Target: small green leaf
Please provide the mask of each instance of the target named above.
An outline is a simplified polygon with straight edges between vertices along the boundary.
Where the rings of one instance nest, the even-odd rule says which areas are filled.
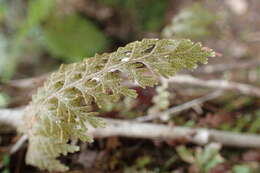
[[[213,168],[224,161],[222,157],[219,155],[216,156],[210,160],[208,162],[205,166],[205,169],[207,173],[211,168]]]
[[[210,143],[212,144],[208,144],[203,150],[197,150],[196,155],[196,164],[199,168],[201,170],[204,172],[208,172],[210,169],[214,167],[220,163],[222,163],[224,160],[219,153],[221,146],[217,143]]]
[[[3,156],[2,161],[3,159],[2,163],[3,161],[3,165],[7,167],[8,165],[9,167],[10,162],[10,158],[9,154],[5,153]]]
[[[237,165],[233,167],[232,171],[235,173],[251,173],[252,172],[251,168],[246,165]]]
[[[192,153],[184,146],[178,146],[176,150],[179,155],[183,161],[184,160],[186,162],[190,163],[194,163],[195,159]]]
[[[144,168],[149,164],[152,162],[152,158],[149,156],[145,156],[138,158],[138,160],[136,162],[137,167],[140,168]]]
[[[3,108],[7,106],[9,102],[9,98],[10,99],[8,95],[5,93],[0,92],[0,108]]]

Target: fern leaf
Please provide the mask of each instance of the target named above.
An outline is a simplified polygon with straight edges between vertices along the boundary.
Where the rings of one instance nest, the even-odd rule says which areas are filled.
[[[164,28],[162,33],[163,37],[168,38],[174,37],[177,38],[188,38],[199,39],[203,38],[212,34],[212,29],[213,27],[216,32],[214,25],[215,24],[218,17],[212,12],[208,10],[199,3],[193,3],[193,5],[180,11],[172,20],[171,23]]]
[[[136,97],[136,91],[123,85],[122,80],[122,74],[128,75],[129,79],[142,87],[153,86],[157,84],[159,76],[168,77],[175,75],[176,72],[182,69],[193,69],[197,67],[197,62],[206,63],[209,56],[214,56],[214,52],[208,49],[204,49],[200,43],[194,43],[189,40],[175,40],[165,39],[161,40],[155,39],[146,39],[134,42],[120,48],[115,52],[98,55],[98,54],[79,63],[75,63],[68,65],[62,65],[59,70],[51,75],[42,88],[39,89],[37,93],[33,98],[24,116],[24,125],[23,132],[29,136],[29,147],[26,162],[37,167],[44,169],[59,171],[66,171],[68,168],[55,159],[62,154],[77,152],[79,148],[71,143],[71,141],[79,139],[83,141],[92,141],[92,139],[86,135],[87,127],[86,121],[94,127],[104,126],[102,119],[95,117],[98,113],[94,111],[93,104],[96,104],[100,109],[107,104],[118,101],[121,96]]]

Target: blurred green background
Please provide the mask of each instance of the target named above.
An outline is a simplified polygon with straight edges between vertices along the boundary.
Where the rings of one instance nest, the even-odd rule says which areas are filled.
[[[215,21],[215,16],[198,3],[189,5],[178,17],[172,21],[167,22],[167,18],[171,18],[170,14],[172,10],[172,1],[168,0],[96,0],[98,1],[90,0],[0,0],[0,81],[7,81],[13,78],[22,78],[39,74],[55,69],[61,63],[68,63],[82,60],[84,58],[93,56],[96,53],[100,53],[113,50],[117,47],[125,44],[131,41],[147,37],[170,37],[174,34],[179,37],[187,36],[193,38],[209,35],[210,31],[206,28]],[[172,23],[177,26],[172,30],[171,26],[164,28],[167,25]],[[190,28],[194,28],[192,32],[188,31]],[[186,13],[192,13],[191,17]]]
[[[249,3],[256,7],[246,5],[242,6],[240,1],[233,5],[228,2],[220,2],[216,0],[187,0],[183,1],[169,0],[0,0],[0,81],[6,81],[15,78],[22,78],[37,75],[54,69],[61,63],[67,63],[79,61],[86,57],[90,57],[97,53],[114,50],[119,46],[125,45],[128,42],[141,39],[145,37],[168,38],[189,38],[198,41],[207,42],[218,42],[212,46],[220,51],[231,51],[223,48],[225,44],[236,41],[243,41],[247,39],[251,32],[254,33],[259,24],[250,20],[250,8],[257,8],[257,1],[253,0]],[[220,40],[227,40],[224,44],[220,45]],[[250,51],[246,50],[242,53],[247,53]],[[239,18],[244,15],[240,20]]]

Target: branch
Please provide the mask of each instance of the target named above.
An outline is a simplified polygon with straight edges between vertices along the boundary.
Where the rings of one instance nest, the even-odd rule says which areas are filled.
[[[134,122],[134,121],[121,120],[105,119],[108,125],[104,128],[91,129],[90,132],[94,137],[101,137],[118,136],[134,138],[157,139],[173,140],[180,139],[187,139],[187,141],[197,144],[202,145],[212,142],[216,142],[221,144],[225,146],[239,147],[260,148],[260,135],[245,134],[241,134],[232,132],[227,132],[223,131],[206,129],[200,128],[193,128],[174,126],[170,126],[157,124],[145,123]]]
[[[10,150],[10,154],[13,154],[17,152],[24,144],[28,139],[28,136],[26,135],[22,135],[24,136],[21,136],[19,140],[14,144]]]
[[[211,80],[201,79],[194,77],[190,75],[177,75],[167,80],[171,83],[178,84],[192,85],[193,86],[205,87],[222,90],[235,91],[240,93],[243,94],[255,97],[260,97],[260,88],[247,84],[236,82],[229,81],[220,79],[215,79]],[[126,82],[125,81],[125,85],[133,87],[136,87],[137,85],[132,83]]]
[[[3,89],[5,85],[5,89],[6,88],[10,87],[22,89],[35,88],[37,88],[43,85],[43,84],[49,75],[49,73],[46,74],[30,78],[20,79],[13,80],[9,82],[3,86],[1,86]]]
[[[246,69],[256,67],[260,65],[260,57],[257,58],[252,60],[234,62],[226,64],[222,64],[208,65],[204,67],[199,68],[193,73],[197,74],[201,74],[200,73],[204,74],[221,73],[227,71],[239,69]]]
[[[21,79],[9,81],[6,83],[0,85],[0,91],[8,93],[8,95],[12,98],[10,101],[9,106],[14,107],[15,107],[23,105],[27,105],[31,100],[32,96],[40,86],[42,86],[48,75],[49,74],[45,74],[43,75],[31,78]]]
[[[218,90],[216,91],[201,97],[195,99],[180,105],[176,106],[173,107],[168,109],[169,110],[164,111],[159,114],[152,114],[136,118],[137,121],[140,122],[150,121],[156,119],[160,118],[161,120],[166,121],[164,120],[169,120],[171,116],[169,115],[176,113],[177,113],[195,106],[201,104],[205,102],[216,98],[221,96],[223,93],[223,91],[222,90]]]
[[[157,124],[145,123],[141,123],[133,121],[123,120],[116,120],[105,118],[104,119],[108,125],[104,128],[89,128],[88,135],[92,135],[96,138],[101,138],[113,136],[117,136],[133,138],[156,139],[168,140],[185,139],[189,142],[201,145],[206,144],[210,142],[216,142],[220,143],[225,146],[241,147],[242,148],[246,147],[249,148],[260,148],[260,135],[245,134],[241,134],[232,132],[227,132],[223,131],[206,129],[200,128],[190,128],[186,127],[172,126]],[[4,110],[0,110],[0,121],[18,127],[21,125],[22,115],[24,110],[22,109],[10,110],[6,109]]]
[[[256,87],[246,84],[224,80],[207,80],[196,78],[192,76],[188,75],[178,75],[174,77],[172,77],[169,81],[169,82],[181,84],[186,84],[204,87],[214,88],[217,89],[230,90],[239,92],[243,94],[252,96],[256,97],[260,97],[260,88]]]
[[[25,108],[20,108],[18,109],[1,109],[0,112],[0,124],[6,124],[17,128],[21,126],[22,122],[22,116],[24,109]]]

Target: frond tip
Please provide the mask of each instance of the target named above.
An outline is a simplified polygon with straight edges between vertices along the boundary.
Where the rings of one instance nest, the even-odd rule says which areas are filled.
[[[62,65],[58,71],[53,73],[33,98],[24,115],[24,125],[22,131],[29,136],[29,146],[26,162],[42,169],[47,169],[51,171],[64,171],[68,169],[65,165],[61,164],[56,158],[63,154],[72,153],[79,150],[78,146],[73,145],[71,141],[79,140],[91,142],[93,140],[87,134],[87,124],[91,124],[94,128],[104,126],[102,119],[95,117],[98,113],[93,111],[95,103],[100,109],[111,102],[117,102],[121,96],[137,97],[137,93],[123,84],[123,74],[127,75],[130,80],[137,83],[142,87],[153,86],[157,84],[159,75],[166,78],[175,75],[176,72],[183,69],[193,69],[197,67],[197,63],[207,63],[207,57],[213,57],[215,53],[211,50],[203,48],[200,43],[194,43],[188,39],[181,40],[161,39],[146,39],[130,43],[124,47],[120,47],[117,51],[100,55],[96,55],[81,62],[67,65]]]

